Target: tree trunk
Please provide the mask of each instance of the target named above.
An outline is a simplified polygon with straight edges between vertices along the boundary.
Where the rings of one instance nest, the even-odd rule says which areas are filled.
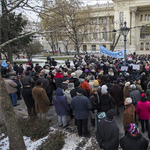
[[[1,76],[1,72],[0,74],[0,111],[2,112],[4,121],[6,126],[8,138],[9,138],[9,146],[10,150],[26,150],[26,149],[22,134],[21,129],[20,129],[18,121],[15,115],[15,113],[8,94],[6,89],[4,85],[5,85],[5,84]]]

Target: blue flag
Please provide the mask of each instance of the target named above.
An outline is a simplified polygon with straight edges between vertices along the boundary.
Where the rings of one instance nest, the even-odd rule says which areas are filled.
[[[110,51],[105,48],[104,46],[100,45],[100,53],[101,53],[110,57],[119,58],[124,58],[124,50],[119,51],[115,52]]]

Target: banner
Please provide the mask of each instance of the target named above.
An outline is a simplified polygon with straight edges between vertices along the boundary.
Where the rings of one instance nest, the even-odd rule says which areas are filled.
[[[124,58],[124,50],[119,51],[115,52],[110,51],[106,49],[106,48],[101,45],[100,46],[100,53],[101,53],[110,57],[119,58]]]

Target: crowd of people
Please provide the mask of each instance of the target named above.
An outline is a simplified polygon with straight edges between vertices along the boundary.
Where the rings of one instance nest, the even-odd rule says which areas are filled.
[[[97,141],[101,149],[108,150],[118,150],[119,144],[123,150],[146,150],[148,146],[148,141],[144,138],[140,132],[147,132],[149,139],[150,137],[150,129],[149,125],[150,111],[150,68],[149,55],[131,55],[131,59],[126,61],[126,70],[123,69],[123,60],[119,59],[102,56],[89,55],[88,53],[83,56],[79,56],[75,55],[73,59],[73,64],[72,66],[68,58],[63,65],[58,66],[56,61],[48,55],[47,60],[44,66],[40,66],[38,63],[34,66],[31,59],[26,65],[24,69],[22,64],[18,65],[15,62],[12,66],[8,61],[5,65],[1,65],[1,72],[4,79],[9,96],[14,107],[18,105],[16,100],[23,98],[27,107],[29,118],[36,117],[42,120],[45,119],[50,108],[54,105],[58,118],[58,122],[59,126],[65,128],[69,125],[67,121],[67,116],[69,116],[71,121],[73,118],[77,127],[79,137],[80,136],[84,136],[88,137],[90,133],[88,131],[88,118],[91,118],[91,125],[95,127],[95,111],[104,113],[105,117],[98,124],[96,134]],[[115,122],[115,116],[120,116],[120,107],[124,107],[123,118],[123,128],[125,132],[125,136],[119,140],[119,130],[118,126]],[[139,69],[134,69],[134,65],[138,66]],[[140,121],[141,125],[138,125]]]

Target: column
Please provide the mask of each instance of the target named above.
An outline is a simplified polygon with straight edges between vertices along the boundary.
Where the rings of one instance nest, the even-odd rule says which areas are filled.
[[[108,31],[110,31],[110,18],[108,16],[107,19],[107,41],[110,41],[110,33]]]

